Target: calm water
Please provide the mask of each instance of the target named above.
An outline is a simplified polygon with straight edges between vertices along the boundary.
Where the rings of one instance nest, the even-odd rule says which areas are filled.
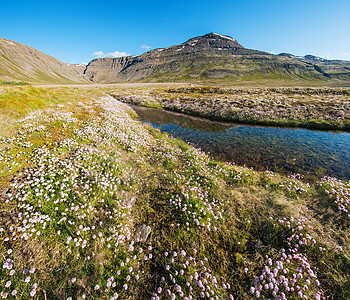
[[[196,117],[161,110],[132,106],[141,121],[149,123],[165,132],[192,144],[211,154],[214,158],[225,161],[232,161],[239,165],[244,165],[259,170],[269,170],[286,174],[297,173],[303,174],[307,180],[314,181],[326,175],[350,181],[350,133],[317,131],[302,129],[294,129],[239,125],[230,123],[218,122]]]

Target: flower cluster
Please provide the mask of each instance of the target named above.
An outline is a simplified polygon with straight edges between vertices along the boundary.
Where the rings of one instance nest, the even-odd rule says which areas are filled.
[[[15,161],[8,171],[20,170],[13,178],[4,202],[15,209],[12,218],[13,226],[0,227],[0,250],[7,249],[6,254],[0,257],[2,267],[0,284],[1,298],[12,296],[30,298],[44,291],[40,283],[46,275],[36,271],[47,258],[33,255],[34,250],[49,254],[54,260],[70,262],[76,267],[66,269],[62,278],[57,278],[69,297],[69,291],[78,291],[73,297],[79,296],[84,299],[90,295],[100,296],[104,295],[115,299],[127,292],[129,285],[142,276],[141,266],[153,259],[152,247],[145,247],[134,239],[132,205],[128,195],[135,182],[134,170],[125,166],[119,152],[113,148],[113,142],[118,142],[126,151],[136,151],[149,145],[150,137],[142,125],[128,117],[126,106],[109,98],[104,98],[88,103],[80,103],[75,109],[79,113],[65,112],[51,108],[45,111],[37,111],[19,121],[20,127],[15,136],[3,138],[2,142],[10,146],[1,149],[0,162],[5,165]],[[23,269],[23,258],[33,262],[34,267]],[[36,248],[23,253],[21,249],[30,247],[37,244]],[[98,267],[101,263],[108,272],[102,272]],[[50,263],[53,272],[57,272],[55,263]],[[85,112],[90,112],[91,117],[86,117]],[[88,269],[93,275],[85,274]],[[86,276],[91,277],[87,282]],[[46,139],[41,136],[51,137]]]
[[[154,300],[158,300],[162,298],[171,299],[182,298],[187,300],[203,298],[212,299],[223,299],[229,292],[230,288],[230,284],[225,282],[219,282],[219,279],[214,275],[208,265],[208,260],[205,256],[202,260],[195,257],[199,255],[198,254],[196,249],[193,249],[193,256],[188,254],[185,250],[165,252],[163,258],[165,262],[164,274],[161,278],[156,292],[151,299]],[[234,298],[230,293],[227,297],[232,300]]]
[[[332,199],[337,206],[339,214],[344,214],[350,218],[350,181],[347,182],[338,180],[338,179],[330,177],[323,177],[319,182],[317,182],[318,186],[323,189],[330,199]]]
[[[297,197],[301,195],[307,194],[310,188],[310,184],[302,182],[301,179],[303,178],[302,175],[298,174],[293,174],[289,176],[287,176],[291,179],[287,179],[278,185],[286,191],[293,196]]]
[[[305,253],[307,248],[315,247],[316,242],[307,232],[309,225],[306,224],[306,219],[303,218],[296,220],[292,218],[290,220],[284,219],[280,220],[274,225],[284,227],[290,234],[286,241],[288,247],[284,249],[274,257],[266,256],[267,262],[260,275],[256,277],[253,285],[250,290],[251,294],[257,298],[261,297],[283,299],[296,298],[300,297],[306,299],[313,295],[318,299],[321,299],[321,292],[316,290],[320,284],[317,278],[317,274],[310,263]]]

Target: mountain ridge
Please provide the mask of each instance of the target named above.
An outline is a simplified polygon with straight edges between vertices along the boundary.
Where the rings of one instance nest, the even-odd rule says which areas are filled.
[[[337,60],[331,61],[308,55],[301,57],[286,53],[276,55],[261,51],[245,48],[232,37],[216,33],[210,33],[205,35],[192,38],[181,44],[163,48],[154,49],[137,56],[130,56],[118,58],[97,58],[91,61],[84,70],[84,74],[93,82],[108,83],[135,81],[155,81],[202,80],[211,79],[219,81],[225,79],[234,81],[284,78],[291,81],[328,81],[350,82],[350,62]]]
[[[61,83],[65,84],[76,83],[87,83],[87,79],[84,78],[82,74],[82,69],[80,72],[78,69],[60,61],[56,58],[30,47],[8,39],[0,38],[0,80],[4,80],[25,81],[31,83]]]
[[[275,82],[283,84],[290,82],[296,84],[332,84],[350,86],[350,61],[334,60],[329,60],[312,55],[298,56],[288,53],[283,53],[276,55],[262,51],[245,48],[235,39],[230,36],[212,32],[202,36],[193,37],[181,44],[163,48],[154,49],[138,55],[115,58],[97,58],[91,61],[85,66],[81,64],[70,64],[64,63],[53,57],[28,46],[0,37],[0,80],[11,81],[23,81],[31,83],[50,83],[61,84],[94,83],[143,82],[187,82],[204,83],[209,82],[216,83]]]

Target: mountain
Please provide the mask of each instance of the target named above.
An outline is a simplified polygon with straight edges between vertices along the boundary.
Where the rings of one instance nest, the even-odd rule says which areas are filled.
[[[6,39],[0,38],[0,80],[23,81],[31,83],[58,83],[62,84],[79,83],[86,83],[87,81],[82,74],[84,68],[78,69],[78,67],[64,63],[53,57],[43,53],[31,47]]]
[[[269,53],[245,48],[232,37],[215,33],[210,33],[203,36],[192,38],[180,45],[152,50],[138,56],[130,56],[118,58],[98,58],[91,61],[84,70],[84,74],[93,82],[108,83],[134,81],[211,81],[240,81],[273,80],[320,82],[350,83],[350,61],[331,61],[312,56],[299,57],[289,54],[274,55]]]

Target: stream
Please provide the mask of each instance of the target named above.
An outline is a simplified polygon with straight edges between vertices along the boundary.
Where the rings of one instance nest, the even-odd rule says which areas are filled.
[[[297,173],[302,174],[307,181],[315,181],[324,176],[329,176],[344,180],[350,180],[350,133],[344,132],[334,132],[303,129],[256,126],[214,121],[203,118],[162,110],[130,105],[138,115],[140,121],[148,123],[164,132],[168,133],[174,137],[184,140],[210,154],[214,159],[224,161],[233,162],[239,165],[250,167],[259,171],[267,170],[288,175]]]

